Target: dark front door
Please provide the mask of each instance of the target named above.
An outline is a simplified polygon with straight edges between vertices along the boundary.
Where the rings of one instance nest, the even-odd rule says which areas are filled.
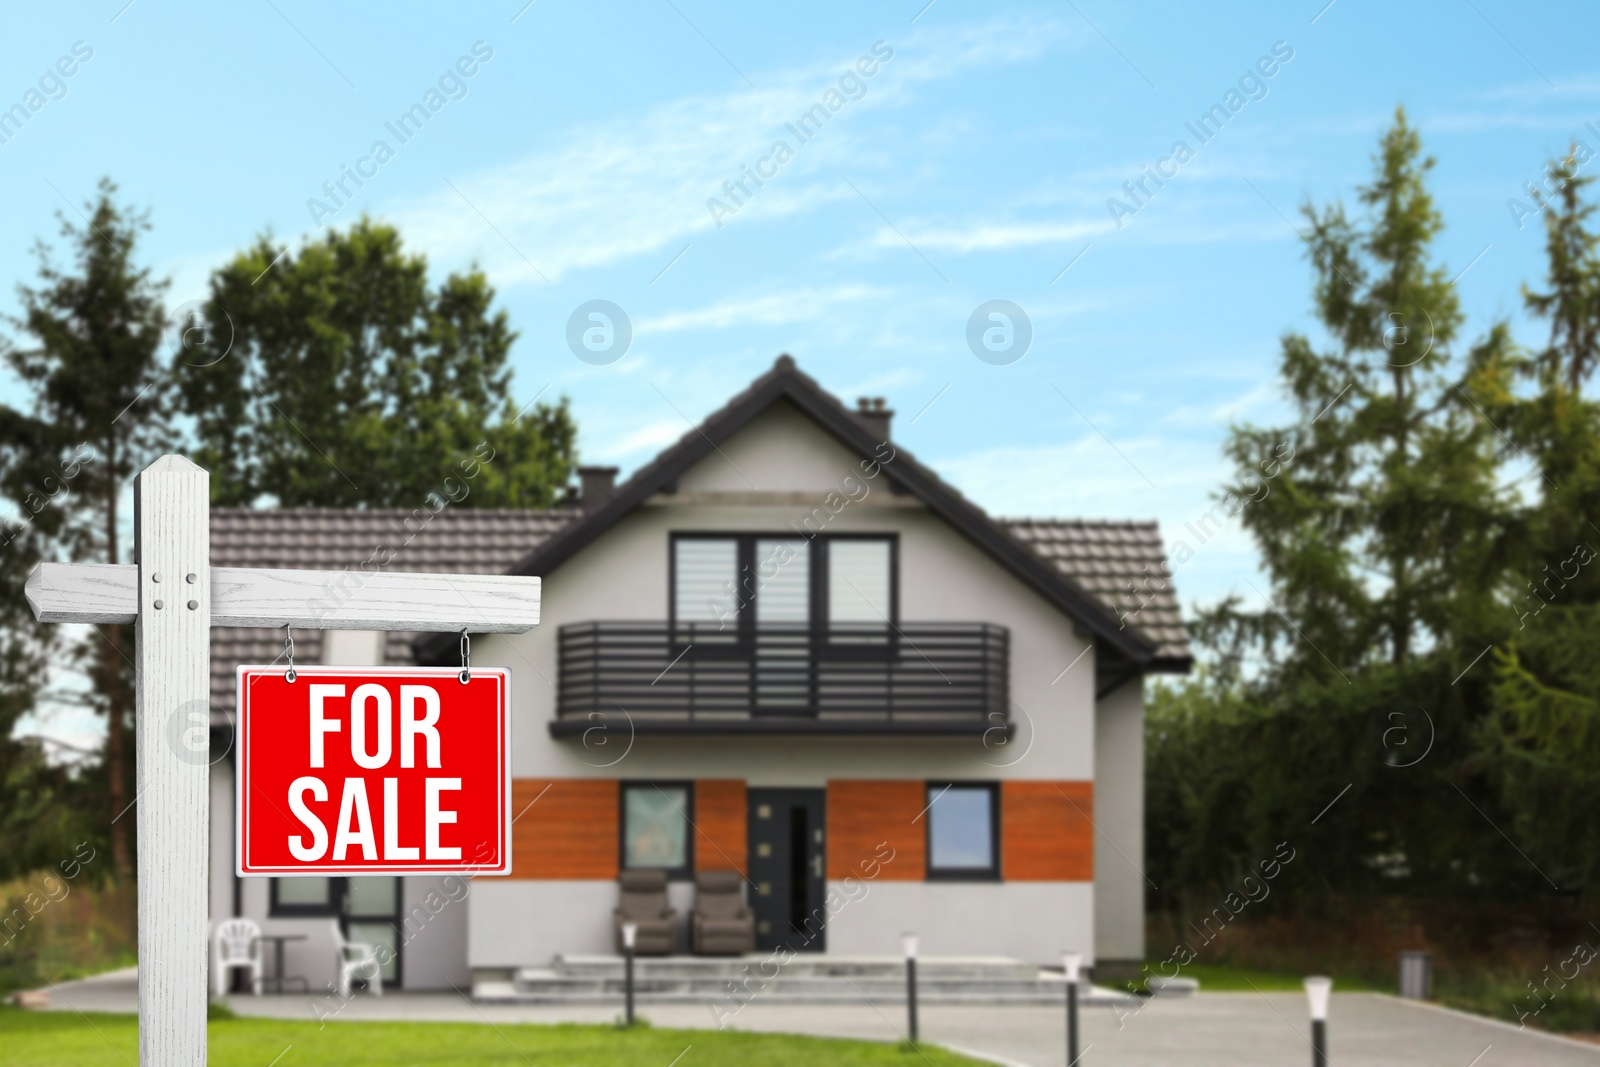
[[[793,951],[822,951],[825,944],[825,886],[824,791],[820,789],[753,789],[748,790],[750,879],[754,886],[752,906],[756,921],[757,949],[770,950],[786,944]]]

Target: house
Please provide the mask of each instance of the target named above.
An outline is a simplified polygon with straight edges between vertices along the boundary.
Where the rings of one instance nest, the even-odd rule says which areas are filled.
[[[386,982],[410,989],[465,987],[477,976],[613,950],[611,918],[622,868],[663,867],[679,918],[692,909],[694,871],[736,870],[746,877],[759,945],[846,956],[897,956],[903,931],[918,930],[926,956],[1000,956],[1044,964],[1075,947],[1105,976],[1143,961],[1143,678],[1190,667],[1185,632],[1155,523],[992,519],[896,444],[882,400],[848,409],[785,358],[621,485],[610,468],[583,468],[577,499],[552,510],[476,510],[437,502],[414,510],[213,510],[212,557],[216,566],[351,568],[378,555],[396,570],[537,574],[544,580],[542,623],[528,634],[479,636],[472,663],[512,668],[514,873],[506,878],[234,878],[232,755],[213,762],[211,909],[307,938],[287,944],[285,970],[320,991],[332,979],[331,919],[355,939],[389,946]],[[324,631],[295,633],[297,661],[363,665],[456,662],[457,636]],[[236,664],[283,662],[283,631],[213,630],[213,720],[218,754],[228,750]]]

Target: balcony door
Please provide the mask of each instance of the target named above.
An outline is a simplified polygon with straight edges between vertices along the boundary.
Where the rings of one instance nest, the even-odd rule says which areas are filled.
[[[755,592],[753,607],[754,629],[752,635],[753,711],[775,714],[807,714],[814,705],[812,661],[811,558],[810,545],[803,539],[756,538],[754,542]]]
[[[749,662],[749,699],[752,712],[787,715],[814,713],[817,704],[819,661],[879,658],[892,653],[898,612],[897,539],[891,535],[832,535],[805,537],[770,534],[681,533],[672,536],[670,598],[672,656],[703,661],[736,659]]]

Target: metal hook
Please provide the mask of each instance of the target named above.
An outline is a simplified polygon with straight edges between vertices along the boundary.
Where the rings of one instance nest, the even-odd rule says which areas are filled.
[[[461,684],[467,684],[470,680],[470,661],[471,643],[467,630],[463,628],[460,635],[460,649],[462,668],[458,676]]]
[[[292,636],[290,624],[285,624],[285,654],[288,664],[284,677],[286,682],[293,683],[297,680],[297,673],[295,669],[293,660],[294,652],[294,642]]]

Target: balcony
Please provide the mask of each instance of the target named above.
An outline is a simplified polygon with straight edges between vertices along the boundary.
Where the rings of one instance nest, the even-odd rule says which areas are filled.
[[[912,623],[895,626],[842,626],[820,629],[802,625],[736,628],[707,624],[585,622],[559,628],[558,716],[551,724],[552,736],[578,736],[600,724],[619,729],[626,722],[638,733],[785,734],[979,734],[1008,726],[1009,632],[1003,627],[980,623]]]

